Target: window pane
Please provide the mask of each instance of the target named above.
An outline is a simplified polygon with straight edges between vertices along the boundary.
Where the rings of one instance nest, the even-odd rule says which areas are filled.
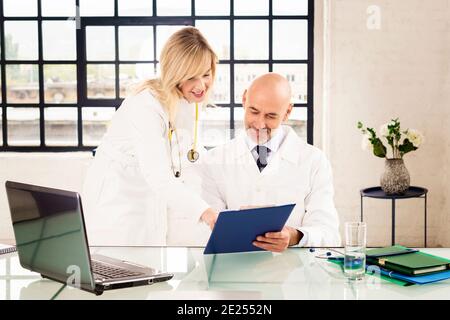
[[[191,16],[191,0],[165,0],[163,1],[159,0],[161,1],[157,1],[157,12],[158,16]]]
[[[43,56],[44,60],[76,60],[76,21],[44,21],[42,25],[43,37]]]
[[[273,15],[307,15],[308,13],[308,0],[275,0],[277,1],[273,1]]]
[[[44,81],[45,103],[77,103],[77,80],[76,65],[44,65]]]
[[[132,93],[136,85],[137,84],[145,80],[155,77],[154,66],[153,64],[148,64],[141,63],[137,64],[120,64],[120,97],[123,98],[127,96],[128,94]]]
[[[120,26],[119,29],[119,60],[135,60],[139,61],[148,60],[154,60],[153,45],[153,26]]]
[[[5,17],[30,16],[37,16],[37,0],[24,0],[20,1],[14,0],[3,0],[3,7],[4,15]]]
[[[286,124],[292,127],[299,136],[306,141],[307,139],[307,108],[305,107],[293,107],[292,111]]]
[[[105,108],[86,107],[82,108],[83,130],[83,145],[88,146],[97,146],[100,142],[108,127],[109,123],[113,116],[115,112],[115,108]]]
[[[152,7],[153,5],[152,0],[119,0],[118,5],[119,11],[119,15],[122,16],[150,16],[153,14],[152,11]]]
[[[228,20],[196,20],[196,27],[200,30],[220,59],[230,59],[230,24]]]
[[[76,0],[41,0],[42,12],[42,16],[49,16],[72,17],[76,16]]]
[[[115,88],[115,66],[111,64],[87,64],[87,97],[93,99],[114,98],[116,97]]]
[[[308,56],[307,51],[308,29],[306,20],[299,20],[295,21],[287,20],[273,20],[273,59],[307,59]],[[295,29],[295,33],[291,32]]]
[[[257,21],[249,20],[236,20],[234,29],[235,37],[234,49],[235,51],[235,59],[268,59],[269,44],[268,43],[268,21],[256,20]]]
[[[79,1],[80,5],[80,15],[83,16],[113,16],[114,14],[114,0],[81,0]]]
[[[19,146],[36,146],[40,145],[39,112],[39,108],[16,108],[10,107],[7,109],[8,141],[8,145]]]
[[[6,60],[38,60],[38,46],[37,21],[5,21],[5,40]]]
[[[160,54],[161,51],[166,42],[171,35],[178,30],[185,27],[186,26],[182,26],[176,25],[178,26],[157,26],[157,37],[156,41],[157,45],[157,60],[159,60]]]
[[[115,60],[115,42],[114,27],[110,26],[103,27],[104,26],[90,26],[86,28],[86,43],[87,61],[100,61],[102,60],[106,61]]]
[[[237,15],[250,15],[248,16],[257,15],[268,15],[269,11],[269,1],[267,0],[234,0],[234,14]]]
[[[38,65],[30,65],[22,64],[20,65],[6,65],[6,75],[7,97],[7,103],[38,103],[39,101],[38,69]]]
[[[226,107],[207,107],[201,114],[199,122],[199,140],[204,146],[208,147],[212,147],[223,144],[230,139],[230,109]]]
[[[255,78],[263,74],[268,72],[268,64],[235,64],[235,83],[234,81],[235,88],[235,103],[242,103],[242,97],[244,92]]]
[[[74,146],[78,145],[77,130],[77,108],[63,108],[65,107],[58,108],[54,108],[50,107],[44,109],[45,126],[45,144],[49,146]]]
[[[213,0],[215,1],[207,0],[196,0],[195,3],[195,14],[200,16],[203,15],[212,15],[210,16],[222,15],[226,16],[230,15],[230,1],[228,0]]]
[[[235,132],[235,136],[239,135],[244,129],[244,121],[243,123],[244,115],[244,109],[241,107],[235,107],[234,110],[234,118]]]
[[[307,103],[307,64],[273,64],[273,71],[282,75],[287,78],[291,86],[292,94],[292,103]]]
[[[216,71],[216,77],[211,98],[212,102],[216,104],[219,103],[230,103],[230,66],[227,64],[218,64]]]

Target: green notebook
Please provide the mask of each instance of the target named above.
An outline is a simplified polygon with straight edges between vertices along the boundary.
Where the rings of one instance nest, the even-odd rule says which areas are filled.
[[[417,249],[413,249],[409,248],[399,245],[395,245],[393,246],[385,247],[366,250],[366,254],[368,258],[371,258],[394,255],[407,254],[418,251]]]
[[[366,251],[368,262],[377,264],[385,268],[405,274],[415,276],[438,272],[450,269],[450,260],[445,258],[440,257],[418,251],[412,251],[406,247],[398,246],[394,246],[386,248],[370,250]],[[384,252],[380,250],[384,250],[389,255],[385,256],[379,256]],[[377,255],[377,257],[370,257],[370,255]],[[393,253],[398,250],[398,254]]]

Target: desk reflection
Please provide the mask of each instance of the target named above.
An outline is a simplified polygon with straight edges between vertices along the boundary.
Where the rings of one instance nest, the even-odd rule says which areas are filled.
[[[258,252],[199,255],[198,252],[192,252],[191,258],[197,261],[196,268],[194,269],[181,280],[176,290],[189,290],[201,288],[212,293],[221,294],[221,297],[226,299],[225,292],[234,299],[279,299],[285,296],[284,291],[283,283],[290,283],[289,277],[296,271],[301,270],[303,264],[301,258],[296,252],[286,251],[284,253]]]
[[[209,284],[224,282],[253,282],[257,283],[284,282],[293,270],[301,268],[303,264],[298,254],[290,251],[286,251],[282,253],[258,252],[221,254],[204,255],[204,262],[207,273],[207,277]]]

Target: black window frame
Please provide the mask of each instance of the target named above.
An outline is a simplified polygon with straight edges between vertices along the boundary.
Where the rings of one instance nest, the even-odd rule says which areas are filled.
[[[54,152],[91,151],[98,146],[83,145],[83,124],[82,109],[90,107],[113,107],[118,109],[123,100],[120,96],[120,87],[119,68],[121,64],[146,63],[153,63],[155,69],[157,63],[156,30],[155,26],[168,25],[195,25],[196,20],[225,20],[230,21],[230,56],[228,60],[220,60],[219,63],[229,65],[230,76],[229,80],[230,92],[229,103],[217,103],[218,106],[229,108],[230,115],[229,120],[230,138],[234,138],[235,120],[235,108],[243,107],[241,103],[234,103],[235,92],[234,83],[235,79],[234,66],[238,64],[261,64],[268,65],[269,72],[273,71],[273,65],[278,63],[289,64],[307,64],[307,103],[295,103],[294,108],[307,108],[307,142],[313,145],[314,119],[314,97],[313,93],[314,83],[314,0],[308,0],[308,14],[303,16],[297,15],[272,15],[273,0],[269,0],[269,14],[258,16],[234,16],[234,0],[230,0],[230,15],[224,16],[195,16],[195,0],[191,0],[191,16],[157,16],[157,0],[153,0],[153,9],[152,16],[142,17],[118,16],[118,0],[114,0],[114,16],[103,17],[80,17],[79,10],[79,0],[75,0],[77,11],[77,17],[42,17],[41,10],[41,0],[37,0],[38,17],[4,17],[3,10],[3,1],[0,1],[0,38],[1,54],[0,58],[1,66],[1,96],[3,145],[0,141],[0,151],[29,152]],[[44,101],[44,81],[43,70],[44,64],[68,64],[77,64],[77,102],[70,104],[66,103],[56,105],[59,107],[77,107],[77,124],[78,146],[45,146],[45,120],[44,111],[46,107],[55,105]],[[115,61],[96,61],[92,64],[115,64],[115,99],[87,99],[87,68],[85,34],[86,26],[114,26],[115,34]],[[289,60],[273,60],[273,20],[306,20],[308,29],[308,54],[307,59]],[[61,21],[70,19],[76,20],[76,46],[77,56],[75,61],[43,61],[42,32],[42,21]],[[269,26],[268,33],[269,56],[267,60],[242,60],[234,59],[234,22],[239,20],[259,20],[268,21]],[[20,21],[37,21],[38,27],[38,61],[6,61],[5,56],[4,22],[9,20]],[[39,104],[12,104],[6,102],[7,87],[5,70],[7,64],[30,64],[38,65],[39,89]],[[40,115],[39,121],[40,141],[40,146],[11,146],[6,143],[8,138],[7,107],[38,107]],[[118,53],[119,48],[118,37],[118,26],[137,25],[153,26],[154,60],[142,61],[120,61]]]

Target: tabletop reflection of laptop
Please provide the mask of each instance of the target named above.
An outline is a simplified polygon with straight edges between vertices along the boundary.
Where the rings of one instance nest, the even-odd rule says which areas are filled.
[[[171,279],[173,274],[161,272],[152,268],[142,266],[129,262],[98,255],[90,255],[84,220],[80,195],[73,192],[7,181],[6,188],[18,253],[22,267],[41,274],[42,276],[98,294],[102,294],[104,290],[150,284]]]

